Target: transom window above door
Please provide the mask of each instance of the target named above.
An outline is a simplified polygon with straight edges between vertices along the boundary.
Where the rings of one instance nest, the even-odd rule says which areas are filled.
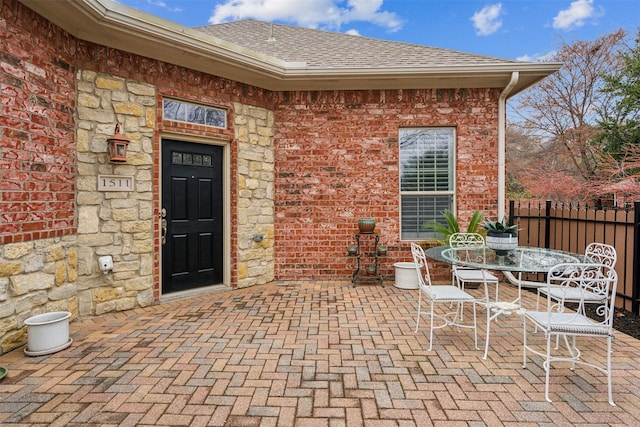
[[[423,239],[435,237],[435,232],[424,228],[425,224],[441,219],[444,210],[453,210],[453,203],[455,195],[455,187],[454,183],[455,169],[454,149],[455,145],[455,128],[450,127],[433,128],[402,128],[399,132],[400,186],[401,208],[401,240],[410,240]]]
[[[223,128],[227,128],[227,111],[224,109],[188,103],[170,99],[163,99],[163,115],[164,119],[180,121],[214,127]]]

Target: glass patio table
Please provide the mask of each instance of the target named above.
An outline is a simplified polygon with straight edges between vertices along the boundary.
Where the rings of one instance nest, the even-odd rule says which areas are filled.
[[[511,250],[505,255],[499,255],[493,250],[486,246],[476,248],[462,247],[438,246],[426,250],[425,254],[428,258],[444,263],[487,271],[492,270],[519,274],[517,282],[518,293],[517,298],[511,301],[500,301],[498,290],[499,285],[496,285],[495,298],[491,300],[486,296],[487,300],[483,303],[487,309],[487,330],[483,360],[487,358],[489,339],[490,321],[497,319],[500,315],[519,314],[524,314],[524,309],[521,305],[522,282],[521,277],[522,273],[546,273],[554,266],[561,263],[576,263],[585,261],[584,255],[575,254],[567,252],[542,248],[520,246]]]

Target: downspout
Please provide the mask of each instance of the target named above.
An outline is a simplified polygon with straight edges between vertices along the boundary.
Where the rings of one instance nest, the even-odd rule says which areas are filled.
[[[510,81],[500,95],[498,105],[498,194],[497,201],[498,215],[497,219],[501,220],[505,218],[506,195],[506,101],[511,92],[518,82],[519,78],[519,71],[512,72]]]

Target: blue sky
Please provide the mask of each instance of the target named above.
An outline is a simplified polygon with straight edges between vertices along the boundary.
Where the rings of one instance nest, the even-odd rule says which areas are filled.
[[[634,38],[640,26],[640,0],[505,0],[499,1],[459,0],[118,0],[124,4],[188,27],[193,27],[244,19],[252,19],[354,34],[370,37],[444,48],[508,59],[534,61],[553,52],[562,40],[569,43],[579,40],[591,40],[623,28]]]

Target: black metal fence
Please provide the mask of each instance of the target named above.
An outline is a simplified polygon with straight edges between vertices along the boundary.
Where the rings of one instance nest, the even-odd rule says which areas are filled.
[[[617,306],[640,315],[640,201],[622,207],[604,208],[575,205],[548,201],[542,202],[518,201],[509,201],[509,223],[519,225],[519,245],[534,246],[568,251],[576,253],[583,253],[587,245],[592,242],[600,242],[615,246],[618,256],[616,268],[619,278],[617,293]]]

